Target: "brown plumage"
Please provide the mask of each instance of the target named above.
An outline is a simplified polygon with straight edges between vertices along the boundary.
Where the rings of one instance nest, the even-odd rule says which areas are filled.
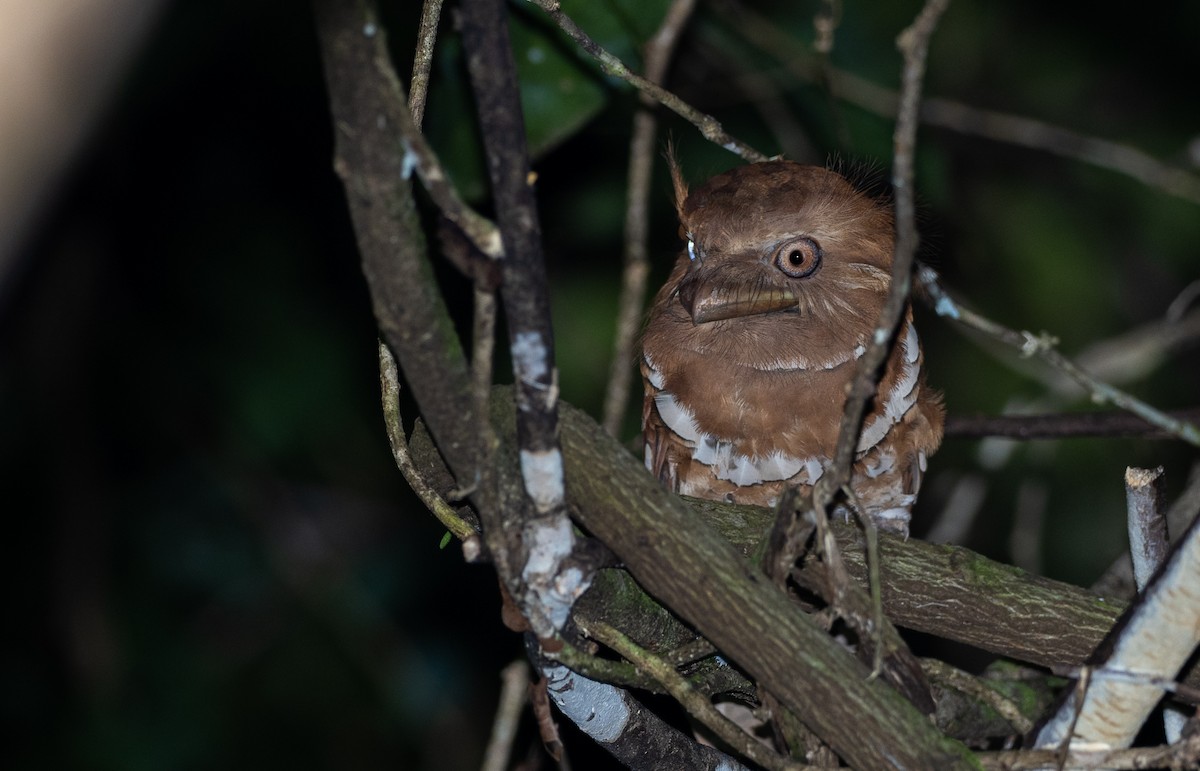
[[[686,495],[770,506],[788,486],[813,484],[832,460],[847,389],[885,301],[890,279],[894,239],[891,212],[830,170],[786,161],[771,161],[744,166],[717,176],[690,193],[674,169],[678,213],[687,245],[650,310],[644,337],[641,369],[645,385],[643,424],[647,467],[668,487]],[[869,406],[850,484],[866,510],[882,528],[905,533],[928,456],[936,450],[942,435],[943,413],[939,395],[924,386],[922,353],[908,308],[875,399]]]

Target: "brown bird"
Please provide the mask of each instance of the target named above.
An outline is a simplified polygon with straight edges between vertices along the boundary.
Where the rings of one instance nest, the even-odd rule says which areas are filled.
[[[640,365],[645,389],[643,420],[646,465],[670,490],[697,497],[772,507],[789,486],[810,487],[823,475],[834,454],[847,391],[889,290],[894,241],[891,209],[859,191],[834,171],[787,161],[769,161],[740,167],[715,177],[690,193],[674,165],[676,205],[686,246],[648,314]],[[877,393],[867,410],[850,484],[865,511],[882,529],[906,533],[928,457],[941,443],[943,412],[940,395],[925,386],[922,351],[909,307],[906,312]]]

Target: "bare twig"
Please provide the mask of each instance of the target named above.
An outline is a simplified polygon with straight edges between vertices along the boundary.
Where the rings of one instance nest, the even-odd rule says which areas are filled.
[[[982,680],[937,659],[923,659],[922,664],[931,681],[938,682],[963,693],[977,701],[987,705],[993,709],[1013,727],[1014,733],[1025,734],[1033,728],[1033,722],[1021,712],[1017,704],[993,688],[989,687],[986,680]]]
[[[1175,534],[1172,540],[1178,540],[1178,534],[1186,531],[1200,512],[1200,464],[1195,464],[1192,468],[1185,488],[1167,509],[1165,516],[1168,535]],[[1137,590],[1132,571],[1132,562],[1130,553],[1126,552],[1116,558],[1092,586],[1092,591],[1105,596],[1132,598]]]
[[[395,127],[405,123],[415,132],[399,83],[388,59],[386,42],[371,8],[363,3],[316,0],[314,5],[336,139],[335,168],[342,179],[381,336],[396,355],[408,385],[422,409],[422,415],[454,476],[461,482],[472,478],[479,470],[473,421],[462,419],[473,411],[465,359],[447,309],[435,284],[413,198],[412,182],[404,178],[405,155],[396,142]],[[489,508],[492,502],[477,496],[474,501],[478,510]]]
[[[472,242],[478,251],[492,258],[503,257],[503,245],[495,225],[469,207],[463,200],[449,178],[436,155],[419,129],[419,116],[423,115],[425,82],[413,78],[422,90],[413,99],[414,111],[407,108],[403,89],[393,68],[386,47],[377,45],[373,52],[374,64],[379,76],[390,86],[398,106],[377,119],[395,121],[405,153],[400,173],[406,179],[415,171],[443,215],[457,226]],[[365,21],[362,32],[366,37],[382,39],[383,34],[372,8],[368,7],[361,13]],[[432,56],[433,39],[422,37],[418,47],[418,65],[423,62],[422,56]],[[436,19],[431,28],[426,28],[423,17],[422,35],[436,34]]]
[[[1127,505],[1127,525],[1129,536],[1132,570],[1137,590],[1143,593],[1154,574],[1166,560],[1169,548],[1166,516],[1162,509],[1165,483],[1163,466],[1153,469],[1127,468],[1125,478]],[[1167,705],[1162,713],[1167,743],[1173,743],[1180,738],[1186,718],[1182,712]]]
[[[589,55],[597,61],[605,74],[624,80],[640,92],[660,103],[694,125],[705,138],[750,162],[766,161],[766,156],[725,132],[717,120],[691,106],[672,93],[629,70],[622,61],[600,46],[576,25],[574,21],[562,11],[557,0],[530,0],[546,12],[557,25]]]
[[[1177,438],[1133,414],[1121,411],[1089,412],[1016,415],[983,415],[973,416],[951,415],[946,418],[945,437],[966,439],[992,436],[1028,440],[1100,437],[1136,437],[1156,439]],[[1179,421],[1200,422],[1200,408],[1164,412],[1171,418]]]
[[[671,664],[640,647],[621,632],[603,622],[593,621],[585,631],[591,637],[616,651],[654,679],[694,717],[736,751],[753,762],[771,771],[802,771],[810,767],[795,763],[784,757],[770,751],[716,710],[707,696],[695,690],[674,668]]]
[[[921,123],[960,133],[1049,153],[1128,176],[1151,188],[1196,203],[1200,203],[1200,177],[1184,169],[1169,165],[1132,146],[1080,133],[1031,118],[977,108],[949,99],[930,97],[924,100],[920,112]],[[811,83],[826,82],[833,96],[886,118],[895,116],[900,99],[897,92],[848,71],[828,66],[820,67],[814,56],[802,56],[803,44],[769,19],[740,4],[735,12],[719,2],[715,7],[726,21],[739,30],[744,37],[772,55],[797,79]]]
[[[827,508],[834,495],[849,482],[854,455],[868,402],[875,396],[884,363],[908,301],[917,241],[915,222],[915,197],[912,189],[913,161],[919,104],[929,38],[949,0],[928,0],[912,25],[901,33],[896,43],[904,53],[905,65],[902,75],[901,106],[894,135],[894,156],[892,182],[895,192],[896,224],[897,234],[889,293],[867,350],[859,360],[857,371],[848,396],[833,464],[814,489],[814,503],[819,508]]]
[[[921,265],[917,273],[918,281],[927,294],[933,308],[938,314],[1019,350],[1024,357],[1035,356],[1074,380],[1088,392],[1095,403],[1110,403],[1129,411],[1151,424],[1195,446],[1200,446],[1200,429],[1195,424],[1174,418],[1125,392],[1095,378],[1058,352],[1055,347],[1056,341],[1046,334],[1036,335],[1027,331],[1018,332],[992,321],[957,303],[943,286],[937,273],[927,265]]]
[[[424,479],[413,464],[404,435],[399,408],[400,383],[396,361],[385,343],[380,342],[378,346],[382,399],[382,408],[387,432],[396,464],[407,482],[420,499],[442,524],[461,541],[476,535],[476,529],[456,512]]]
[[[630,149],[630,160],[625,225],[625,259],[620,292],[613,354],[604,404],[602,425],[612,436],[617,436],[628,402],[633,349],[641,316],[649,268],[647,253],[649,199],[653,167],[656,121],[652,108],[654,102],[643,94],[641,106],[635,114]],[[695,0],[673,0],[657,32],[645,47],[645,77],[648,82],[659,84],[663,81],[678,39],[695,6]]]
[[[422,11],[412,74],[409,89],[410,98],[409,105],[414,124],[418,127],[422,124],[438,26],[443,0],[425,0]]]
[[[1169,547],[1166,523],[1161,507],[1164,484],[1164,469],[1160,466],[1155,469],[1127,468],[1125,475],[1128,529],[1131,555],[1136,586],[1139,591],[1144,591],[1151,577],[1164,561]]]
[[[501,692],[490,738],[485,753],[481,771],[503,771],[507,768],[522,711],[528,699],[530,670],[528,663],[522,658],[512,662],[501,671]]]

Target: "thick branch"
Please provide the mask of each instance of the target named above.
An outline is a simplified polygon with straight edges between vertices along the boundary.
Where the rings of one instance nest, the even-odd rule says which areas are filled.
[[[465,357],[432,273],[405,166],[405,155],[397,137],[398,125],[409,117],[402,99],[397,99],[397,82],[386,77],[376,64],[387,59],[382,31],[362,3],[339,0],[316,0],[315,9],[337,145],[333,164],[343,182],[381,336],[396,354],[405,377],[450,468],[459,480],[470,481],[478,470],[477,444],[471,421],[462,418],[472,413]]]
[[[1173,680],[1200,642],[1200,523],[1194,522],[1178,544],[1164,570],[1160,572],[1119,629],[1111,637],[1111,648],[1092,672],[1091,683],[1081,699],[1077,690],[1038,735],[1037,747],[1050,748],[1065,744],[1119,748],[1129,746],[1152,709],[1162,699],[1163,691],[1153,680]]]
[[[868,671],[802,613],[725,539],[701,522],[680,498],[659,487],[638,462],[588,417],[564,408],[560,425],[566,453],[567,473],[579,523],[611,548],[641,585],[714,643],[716,647],[792,710],[849,762],[858,767],[956,768],[965,762],[965,749],[939,735],[925,717],[888,685],[868,678]],[[500,437],[513,435],[511,401],[502,396],[493,401]],[[863,734],[872,736],[872,742],[861,742]]]

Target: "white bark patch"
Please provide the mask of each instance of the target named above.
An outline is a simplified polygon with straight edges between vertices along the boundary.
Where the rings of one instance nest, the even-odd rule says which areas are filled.
[[[614,686],[589,679],[562,666],[543,668],[542,673],[547,678],[546,688],[557,707],[576,725],[595,741],[609,744],[619,739],[629,722],[629,708],[620,691]]]
[[[546,377],[548,370],[548,352],[541,334],[536,332],[522,332],[517,334],[511,348],[513,360],[520,378],[524,382],[538,381]]]
[[[542,392],[543,402],[541,409],[548,412],[553,410],[558,398],[557,370],[550,370],[550,356],[542,335],[537,332],[521,332],[516,335],[511,347],[514,372],[522,384]],[[523,393],[519,391],[518,408],[523,411],[531,411],[533,407]],[[547,385],[544,381],[548,376],[551,382]]]
[[[402,161],[401,172],[401,177],[406,180],[410,178],[414,171],[418,169],[420,160],[418,155],[412,148],[411,143],[405,139],[401,141],[405,151]]]
[[[520,466],[525,488],[539,513],[547,513],[562,504],[565,496],[564,485],[563,457],[558,449],[540,451],[520,450]]]
[[[568,618],[574,602],[589,586],[583,571],[576,567],[562,568],[562,562],[570,555],[574,545],[574,538],[569,519],[563,516],[534,520],[525,527],[523,537],[529,551],[522,576],[528,587],[527,604],[539,609],[552,628],[548,629],[534,629],[540,634],[550,634],[561,630]]]

